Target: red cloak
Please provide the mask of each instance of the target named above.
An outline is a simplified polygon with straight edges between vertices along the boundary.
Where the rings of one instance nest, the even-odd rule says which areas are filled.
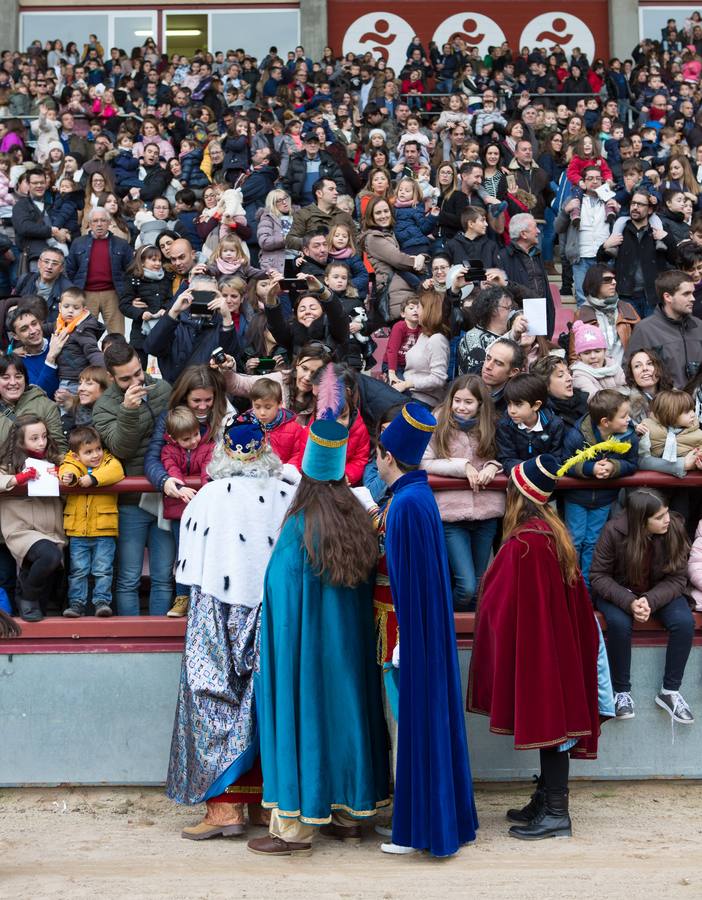
[[[553,748],[571,738],[579,739],[570,754],[575,757],[596,758],[599,729],[597,670],[598,636],[592,604],[580,573],[574,586],[564,584],[550,528],[542,519],[532,518],[516,529],[497,554],[485,577],[478,607],[468,686],[467,710],[490,716],[490,728],[493,733],[514,735],[515,749]]]

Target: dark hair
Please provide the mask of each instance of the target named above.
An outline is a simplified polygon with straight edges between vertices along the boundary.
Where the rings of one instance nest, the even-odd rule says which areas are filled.
[[[83,445],[97,442],[102,446],[100,435],[94,427],[89,425],[75,427],[68,435],[68,442],[69,448],[73,453],[77,453]]]
[[[9,312],[6,322],[8,331],[14,331],[15,323],[22,317],[26,315],[33,315],[40,323],[44,323],[48,317],[48,311],[46,302],[42,297],[30,295],[24,297],[18,298],[17,306]]]
[[[496,285],[480,290],[471,306],[471,315],[473,322],[481,328],[486,329],[491,319],[497,311],[500,303],[504,298],[513,303],[513,296],[507,288]]]
[[[479,403],[476,427],[471,431],[477,442],[477,455],[485,460],[494,458],[496,453],[495,436],[496,415],[493,400],[487,387],[478,375],[469,374],[458,377],[451,383],[445,401],[433,412],[438,423],[431,441],[438,458],[447,458],[451,457],[450,446],[451,434],[457,426],[452,413],[453,398],[460,390],[467,390]]]
[[[504,337],[500,337],[487,347],[488,350],[499,344],[506,346],[512,351],[512,361],[511,368],[515,368],[519,370],[523,370],[526,358],[523,350],[521,346],[510,338]]]
[[[658,390],[668,390],[673,387],[673,380],[665,363],[657,351],[651,348],[639,348],[631,353],[626,362],[624,369],[625,377],[627,385],[638,390],[633,374],[632,365],[632,361],[635,356],[640,353],[645,353],[651,361],[654,367],[658,380]]]
[[[629,586],[637,594],[650,588],[647,578],[650,568],[651,540],[653,535],[648,531],[647,521],[663,507],[667,506],[667,502],[659,492],[647,487],[632,490],[626,498],[627,534],[623,544],[623,549]],[[686,565],[689,548],[689,543],[682,521],[673,515],[667,533],[660,536],[664,545],[662,556],[664,574],[672,574],[683,570]]]
[[[562,365],[568,368],[568,363],[564,356],[559,356],[552,354],[548,354],[535,362],[531,367],[531,374],[536,375],[544,380],[547,390],[552,376],[558,367]]]
[[[189,188],[184,188],[176,192],[175,196],[175,200],[187,206],[193,206],[196,200],[196,196],[193,190]]]
[[[133,359],[138,358],[138,354],[134,348],[124,340],[115,340],[104,351],[105,366],[109,373],[114,376],[116,367],[122,366],[130,363]]]
[[[607,265],[600,263],[596,263],[588,268],[583,281],[582,291],[585,295],[597,298],[601,289],[604,276],[612,274],[612,270]]]
[[[618,391],[611,389],[603,389],[590,396],[588,400],[588,410],[593,424],[598,427],[602,419],[606,418],[611,420],[616,414],[622,404],[628,401],[628,397]]]
[[[377,538],[370,518],[343,478],[335,482],[316,482],[303,473],[292,502],[286,515],[285,521],[302,512],[304,516],[303,545],[314,573],[328,584],[346,587],[355,587],[369,578],[376,564],[378,552]]]
[[[328,176],[322,176],[317,179],[311,186],[311,192],[312,196],[316,198],[317,194],[322,191],[325,182],[329,181],[335,184],[334,179]]]
[[[207,415],[207,423],[212,434],[218,430],[223,420],[227,410],[227,399],[224,378],[220,371],[204,364],[187,366],[179,375],[174,383],[168,401],[168,409],[172,411],[175,407],[183,405],[187,406],[188,395],[194,390],[200,389],[213,391],[213,404]]]
[[[655,283],[656,294],[661,306],[664,300],[664,294],[674,295],[683,283],[690,283],[691,279],[689,275],[679,270],[672,269],[663,272],[656,278]]]
[[[27,453],[21,445],[25,428],[33,425],[44,424],[47,434],[47,444],[45,458],[57,465],[61,463],[62,455],[55,440],[52,436],[46,421],[42,418],[33,414],[26,414],[17,417],[12,423],[0,461],[0,468],[11,474],[15,474],[23,470],[27,457]]]
[[[507,381],[503,396],[506,404],[526,402],[532,407],[538,401],[543,408],[548,400],[548,393],[546,385],[543,379],[537,375],[526,373],[519,373]]]
[[[400,460],[393,456],[394,461],[399,471],[405,474],[413,471],[417,471],[421,466],[418,464],[409,464],[401,462]],[[381,442],[382,440],[382,436],[381,434],[378,444],[378,448],[381,458],[385,459],[389,452],[383,446]]]
[[[29,385],[29,379],[27,370],[23,358],[17,354],[9,353],[7,354],[0,354],[0,376],[5,375],[10,367],[14,367],[17,371],[25,379],[25,391]]]

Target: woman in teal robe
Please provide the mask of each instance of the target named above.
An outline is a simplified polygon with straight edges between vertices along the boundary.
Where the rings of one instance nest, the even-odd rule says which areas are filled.
[[[261,628],[260,667],[255,682],[264,787],[263,805],[273,809],[269,837],[249,842],[253,852],[289,855],[293,852],[309,852],[316,826],[332,823],[341,833],[374,815],[377,809],[388,804],[388,746],[376,667],[371,578],[377,552],[376,537],[368,515],[344,481],[344,460],[348,431],[334,422],[314,422],[303,462],[303,476],[272,555],[265,578]]]

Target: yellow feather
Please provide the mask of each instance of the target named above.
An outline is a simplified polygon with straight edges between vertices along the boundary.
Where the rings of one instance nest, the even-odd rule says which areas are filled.
[[[567,460],[558,470],[557,476],[561,477],[575,465],[592,459],[600,453],[605,453],[626,454],[631,448],[631,443],[624,441],[618,441],[613,438],[609,438],[606,440],[587,447],[583,449]]]

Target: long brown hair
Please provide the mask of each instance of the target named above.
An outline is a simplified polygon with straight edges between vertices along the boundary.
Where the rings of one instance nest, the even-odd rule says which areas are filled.
[[[626,561],[627,578],[631,586],[646,587],[640,584],[643,573],[648,572],[652,537],[647,524],[649,519],[668,504],[660,493],[650,488],[640,488],[631,492],[627,497],[626,506],[628,533],[623,545],[623,551]],[[689,544],[683,523],[671,515],[669,528],[664,535],[660,535],[664,543],[663,556],[664,561],[663,574],[671,574],[677,572],[686,565],[689,548]]]
[[[495,431],[496,419],[494,403],[487,387],[477,375],[469,374],[457,378],[452,382],[447,396],[439,408],[433,411],[438,424],[431,439],[438,458],[447,458],[451,457],[450,446],[451,434],[458,427],[452,413],[452,405],[455,394],[462,390],[467,390],[479,402],[478,422],[473,432],[477,440],[476,454],[484,460],[493,459],[496,453]]]
[[[443,313],[444,297],[435,291],[426,291],[419,296],[419,302],[423,313],[421,327],[423,334],[430,337],[435,334],[439,333],[447,336],[449,332],[448,327],[445,322]]]
[[[651,414],[664,428],[675,428],[677,421],[681,415],[695,408],[695,401],[690,394],[678,389],[672,389],[658,392],[654,398],[651,407]]]
[[[213,404],[208,414],[207,421],[212,435],[219,429],[227,410],[227,403],[226,390],[222,374],[217,370],[205,365],[188,366],[176,380],[169,398],[168,409],[173,410],[178,406],[187,405],[187,398],[190,392],[197,389],[211,390],[213,394]]]
[[[518,527],[531,518],[537,518],[547,523],[551,529],[553,546],[565,584],[571,585],[575,583],[579,571],[576,551],[569,533],[564,523],[548,504],[543,505],[535,504],[521,493],[511,481],[508,485],[505,514],[503,521],[503,541],[507,540]]]
[[[353,587],[367,580],[370,576],[377,561],[378,549],[377,537],[369,516],[343,479],[337,482],[317,482],[310,479],[303,473],[292,503],[287,512],[286,520],[299,512],[304,512],[304,528],[303,545],[308,555],[313,571],[331,585]]]
[[[0,462],[0,468],[11,474],[16,474],[24,468],[28,455],[22,445],[25,429],[30,426],[42,424],[46,427],[47,441],[45,458],[58,466],[62,460],[62,454],[51,433],[45,420],[33,414],[26,414],[17,417],[11,427]]]

